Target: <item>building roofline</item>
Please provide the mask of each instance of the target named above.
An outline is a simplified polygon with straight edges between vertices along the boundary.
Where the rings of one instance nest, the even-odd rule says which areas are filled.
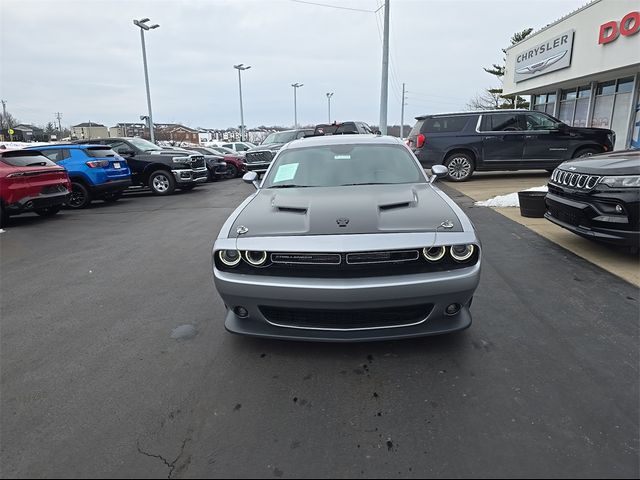
[[[567,19],[598,3],[603,0],[591,0],[586,4],[545,26],[533,32],[523,40],[517,43],[506,48],[505,51],[508,51],[515,47],[516,47],[523,43],[528,41],[532,38],[554,26]]]

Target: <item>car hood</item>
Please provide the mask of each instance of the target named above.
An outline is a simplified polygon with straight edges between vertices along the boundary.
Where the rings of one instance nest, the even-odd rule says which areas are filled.
[[[578,133],[586,135],[592,135],[596,134],[605,135],[613,134],[613,130],[603,128],[587,127],[570,127],[570,131],[574,133]]]
[[[435,232],[445,220],[454,224],[447,232],[462,232],[463,228],[459,219],[449,204],[428,184],[403,184],[399,185],[371,185],[340,187],[316,187],[281,189],[261,189],[237,216],[228,235],[232,238],[237,237],[238,227],[242,226],[249,230],[242,237],[359,234],[414,232]]]
[[[560,165],[561,169],[578,173],[582,173],[596,175],[640,175],[640,152],[632,152],[628,154],[618,154],[588,157],[565,162]]]

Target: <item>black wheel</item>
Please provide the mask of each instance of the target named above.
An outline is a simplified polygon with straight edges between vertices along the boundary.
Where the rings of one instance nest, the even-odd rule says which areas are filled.
[[[0,206],[0,228],[4,227],[8,218],[8,216],[5,211],[3,206],[1,204]]]
[[[600,151],[595,148],[585,148],[578,150],[575,154],[573,158],[582,158],[589,157],[596,154],[601,153]]]
[[[152,173],[149,178],[148,185],[154,194],[159,195],[168,195],[172,193],[175,189],[175,181],[173,177],[172,173],[168,172],[164,170],[159,170]]]
[[[43,217],[48,217],[56,215],[60,210],[62,208],[59,206],[54,206],[50,207],[35,209],[35,213]]]
[[[190,185],[178,187],[182,190],[185,191],[190,191],[194,189],[196,185],[194,184]]]
[[[228,179],[232,179],[237,177],[238,175],[238,170],[236,166],[232,164],[227,164],[227,169],[224,178]]]
[[[90,193],[88,189],[84,184],[77,182],[72,182],[72,188],[70,196],[67,202],[67,206],[74,209],[79,209],[86,208],[90,204],[92,199]]]
[[[210,182],[214,182],[218,180],[218,179],[214,173],[211,169],[207,169],[207,181]]]
[[[470,179],[474,170],[474,162],[471,156],[465,153],[455,153],[448,156],[443,163],[448,170],[448,174],[447,179],[456,182],[462,182]]]
[[[103,200],[107,203],[114,203],[122,197],[123,193],[124,192],[114,192],[112,193],[108,193],[104,195]]]

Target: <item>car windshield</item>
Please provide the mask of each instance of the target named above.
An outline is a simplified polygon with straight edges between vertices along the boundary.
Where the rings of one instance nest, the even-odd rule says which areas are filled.
[[[287,143],[296,139],[297,133],[296,131],[288,131],[284,132],[273,133],[266,137],[266,138],[262,143],[263,145],[267,144],[280,143]]]
[[[133,138],[128,141],[139,149],[143,151],[150,151],[161,150],[161,147],[151,142],[141,138]]]
[[[264,188],[321,187],[329,187],[354,185],[421,183],[427,182],[425,177],[410,154],[402,145],[343,144],[339,145],[300,148],[284,151],[279,154],[264,183]]]

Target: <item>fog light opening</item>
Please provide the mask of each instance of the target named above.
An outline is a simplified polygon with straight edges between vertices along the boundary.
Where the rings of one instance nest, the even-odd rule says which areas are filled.
[[[236,315],[237,316],[241,318],[247,318],[249,314],[248,310],[245,308],[241,306],[237,306],[234,308],[234,312]]]
[[[445,308],[445,313],[450,316],[456,315],[461,309],[461,305],[458,303],[453,303],[449,305]]]
[[[615,207],[616,212],[621,214],[624,213],[624,209],[621,204],[617,204]]]

